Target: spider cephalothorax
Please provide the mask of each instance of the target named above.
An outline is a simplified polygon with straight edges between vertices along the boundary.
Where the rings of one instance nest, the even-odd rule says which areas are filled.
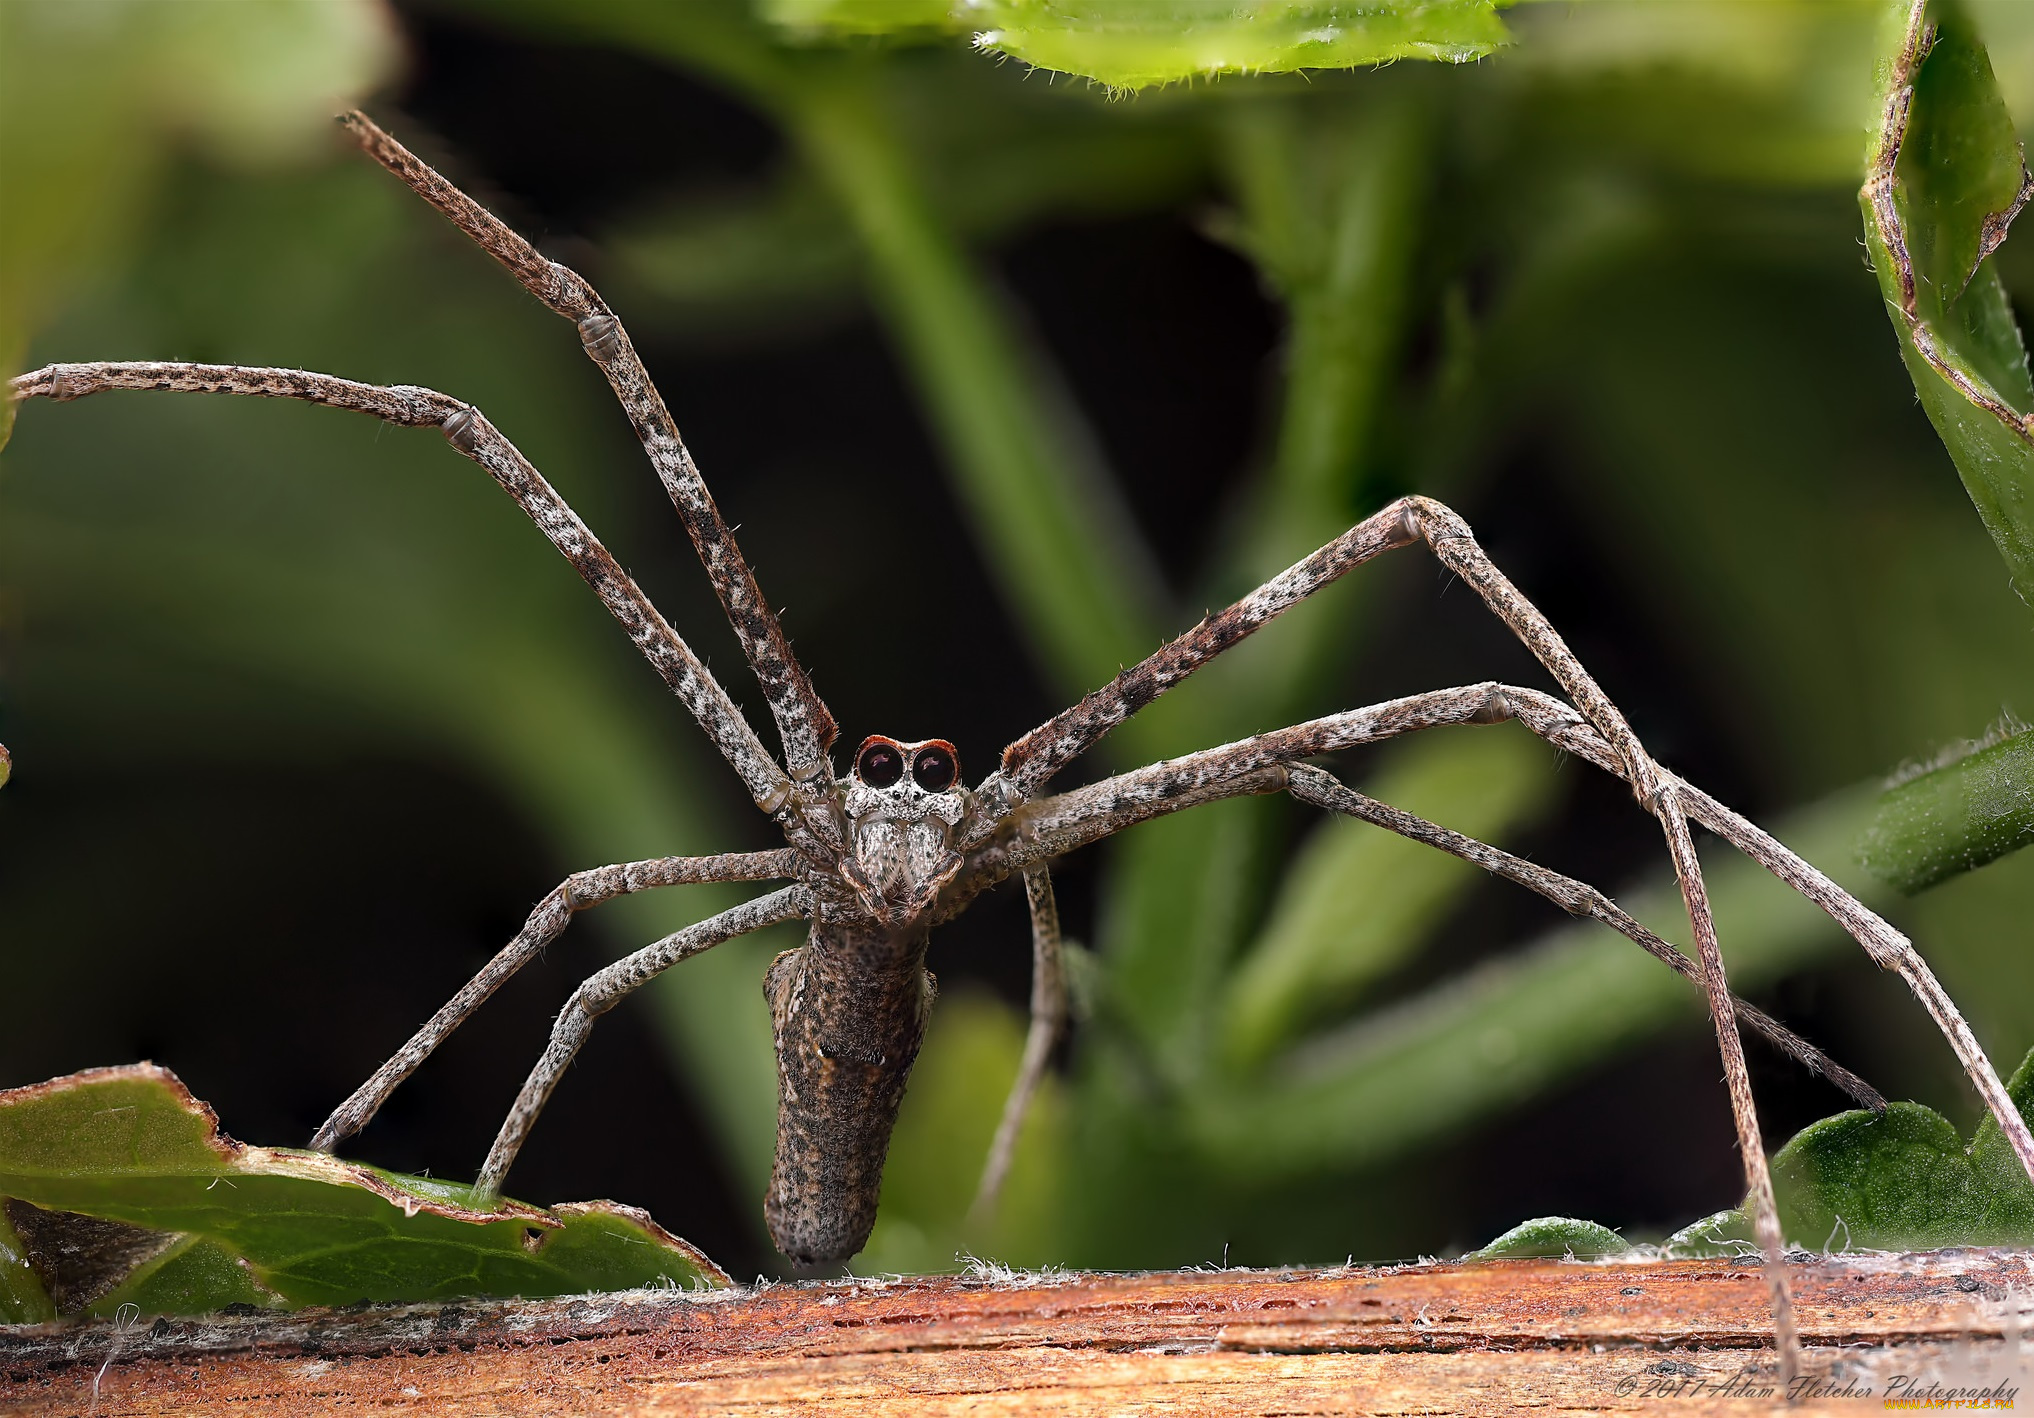
[[[966,811],[970,794],[961,784],[958,757],[951,742],[938,739],[907,743],[876,734],[866,739],[857,752],[851,773],[841,784],[849,837],[849,855],[841,870],[878,915],[894,916],[896,907],[925,903],[962,863],[952,847],[953,833]]]

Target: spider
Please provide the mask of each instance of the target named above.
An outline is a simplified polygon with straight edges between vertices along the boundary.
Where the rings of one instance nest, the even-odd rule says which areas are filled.
[[[1871,1086],[1729,991],[1689,823],[1701,823],[1832,915],[1882,967],[1899,972],[1935,1019],[2032,1176],[2034,1140],[1957,1009],[1905,937],[1764,831],[1657,763],[1546,619],[1490,561],[1458,514],[1418,495],[1392,503],[1004,748],[995,769],[969,789],[952,743],[867,737],[840,778],[829,756],[838,728],[798,662],[621,324],[588,282],[538,251],[358,111],[339,119],[364,150],[492,255],[551,310],[575,322],[585,351],[608,379],[683,521],[766,698],[783,750],[773,757],[713,676],[571,508],[476,407],[424,387],[371,385],[299,370],[168,362],[58,363],[13,379],[10,397],[66,400],[122,388],[282,397],[350,409],[406,426],[435,428],[500,484],[587,582],[703,729],[786,840],[777,850],[628,862],[575,873],[541,900],[519,933],[329,1117],[311,1143],[327,1152],[361,1129],[404,1080],[515,971],[564,931],[574,913],[630,893],[686,883],[786,883],[641,949],[592,975],[567,1000],[476,1181],[482,1201],[497,1197],[521,1145],[597,1018],[673,964],[735,937],[787,920],[808,923],[807,944],[778,956],[766,973],[779,1076],[778,1138],[765,1212],[773,1243],[800,1267],[847,1260],[870,1238],[889,1137],[935,996],[924,962],[930,932],[998,883],[1022,878],[1033,932],[1033,995],[1024,1054],[983,1171],[977,1206],[993,1204],[1025,1113],[1068,1018],[1051,861],[1139,822],[1233,796],[1282,792],[1449,852],[1620,932],[1705,991],[1724,1065],[1757,1232],[1773,1283],[1776,1337],[1793,1352],[1779,1225],[1738,1032],[1747,1025],[1872,1108],[1885,1106]],[[1050,780],[1125,719],[1295,604],[1376,556],[1417,543],[1470,586],[1543,665],[1568,698],[1492,681],[1443,689],[1325,716],[1048,795]],[[1693,961],[1592,887],[1365,796],[1309,760],[1424,729],[1510,721],[1622,779],[1664,832],[1698,948]]]

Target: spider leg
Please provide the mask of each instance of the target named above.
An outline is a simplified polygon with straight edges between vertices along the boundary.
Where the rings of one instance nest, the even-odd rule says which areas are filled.
[[[2034,1178],[2034,1136],[1957,1007],[1909,940],[1768,835],[1652,761],[1625,720],[1545,619],[1488,558],[1460,517],[1436,501],[1407,498],[1408,514],[1439,560],[1468,582],[1556,679],[1609,752],[1593,759],[1621,775],[1665,830],[1704,965],[1720,1040],[1727,1034],[1720,1004],[1728,994],[1688,822],[1691,816],[1730,841],[1834,917],[1881,967],[1898,971],[1938,1026],[2030,1178]],[[1748,1082],[1724,1043],[1726,1075],[1738,1117],[1741,1151],[1756,1139],[1756,1120],[1741,1116],[1750,1098]],[[1746,1161],[1754,1202],[1771,1193],[1761,1150],[1756,1170]],[[1761,1223],[1762,1249],[1768,1238]]]
[[[1025,869],[1023,875],[1032,930],[1034,963],[1029,1026],[1019,1070],[1008,1095],[970,1210],[970,1221],[983,1222],[993,1211],[1010,1166],[1022,1124],[1063,1029],[1068,1012],[1058,912],[1048,868],[1042,863]]]
[[[1698,986],[1698,967],[1682,952],[1636,920],[1596,888],[1409,813],[1349,788],[1324,769],[1299,763],[1288,769],[1288,792],[1298,800],[1359,819],[1448,853],[1537,893],[1572,915],[1592,918],[1616,930]],[[1742,998],[1733,997],[1733,1009],[1740,1023],[1752,1028],[1812,1073],[1826,1077],[1863,1107],[1882,1113],[1887,1101],[1865,1080],[1834,1062],[1824,1053]]]
[[[1225,610],[1218,612],[1007,748],[1000,767],[978,791],[984,807],[962,842],[970,850],[983,846],[1049,778],[1129,715],[1302,599],[1385,550],[1424,540],[1438,560],[1469,584],[1561,686],[1606,752],[1595,761],[1619,774],[1663,829],[1694,935],[1730,1095],[1758,1238],[1772,1277],[1776,1333],[1784,1374],[1790,1377],[1798,1356],[1782,1269],[1783,1251],[1771,1183],[1706,891],[1688,822],[1692,813],[1835,916],[1883,967],[1897,969],[1936,1021],[2030,1177],[2034,1179],[2034,1139],[1971,1031],[1911,943],[1742,818],[1728,824],[1719,806],[1653,762],[1620,712],[1545,618],[1491,562],[1458,514],[1432,498],[1401,498]]]
[[[591,1031],[595,1019],[674,964],[735,937],[810,914],[814,904],[804,887],[791,886],[766,894],[687,927],[602,969],[582,983],[560,1011],[547,1047],[522,1088],[493,1145],[476,1182],[476,1191],[484,1201],[494,1198],[537,1117]]]
[[[1406,519],[1435,545],[1436,555],[1470,582],[1581,705],[1591,724],[1611,747],[1616,769],[1662,824],[1696,942],[1703,983],[1723,1063],[1747,1186],[1747,1201],[1765,1264],[1782,1378],[1789,1383],[1798,1369],[1799,1353],[1777,1207],[1730,993],[1698,860],[1682,805],[1681,784],[1652,763],[1619,713],[1540,615],[1483,556],[1451,512],[1425,521],[1419,501],[1408,499]],[[1062,796],[1073,800],[1098,788],[1105,791],[1085,827],[1100,836],[1142,815],[1155,815],[1170,796],[1204,801],[1221,796],[1225,768],[1252,784],[1241,791],[1269,791],[1285,785],[1287,773],[1281,762],[1438,723],[1489,722],[1515,714],[1503,686],[1486,684],[1405,699],[1248,739],[1209,754],[1194,755]],[[1032,804],[1025,825],[1043,837],[1051,831],[1045,804]]]
[[[1828,914],[1861,945],[1880,967],[1900,974],[1934,1020],[2030,1176],[2034,1176],[2034,1137],[1954,1002],[1907,937],[1763,829],[1680,778],[1669,775],[1678,789],[1685,809],[1692,818],[1728,842]],[[1622,770],[1612,746],[1569,706],[1550,696],[1516,688],[1505,691],[1519,721],[1550,743],[1617,774]]]
[[[365,151],[490,254],[549,309],[576,323],[585,351],[606,376],[684,524],[763,691],[778,728],[791,778],[803,785],[815,779],[830,789],[826,752],[838,733],[835,721],[814,690],[682,440],[671,415],[617,318],[590,284],[569,268],[544,258],[534,247],[357,110],[339,119]]]
[[[298,370],[166,362],[104,362],[52,365],[11,379],[9,397],[65,401],[112,390],[158,390],[286,398],[364,413],[402,426],[438,428],[456,449],[485,469],[583,578],[732,765],[759,806],[776,816],[795,842],[818,849],[811,834],[789,809],[794,788],[723,688],[601,542],[523,454],[474,407],[442,393],[414,386],[379,386]]]
[[[1143,767],[1027,804],[1018,833],[980,853],[984,866],[1009,863],[1004,874],[1067,853],[1146,819],[1226,797],[1284,790],[1288,764],[1438,726],[1496,723],[1511,717],[1514,690],[1493,681],[1416,694],[1332,715]]]
[[[1341,536],[1222,611],[1209,616],[1068,709],[1011,743],[1002,753],[999,771],[984,786],[984,791],[1019,800],[1031,797],[1052,777],[1119,724],[1224,651],[1298,603],[1380,553],[1418,540],[1405,515],[1410,499],[1401,499],[1362,521]]]
[[[1031,805],[1021,834],[1008,848],[984,854],[978,876],[984,883],[1103,838],[1141,821],[1229,797],[1285,791],[1305,802],[1356,816],[1464,859],[1538,893],[1571,913],[1595,918],[1626,936],[1699,985],[1696,965],[1594,888],[1351,790],[1326,772],[1296,760],[1431,727],[1502,722],[1527,695],[1549,707],[1561,725],[1580,723],[1597,754],[1608,755],[1602,740],[1561,701],[1516,687],[1485,683],[1413,696],[1332,716],[1135,770]],[[1823,1074],[1867,1108],[1882,1109],[1885,1101],[1869,1084],[1747,1002],[1733,998],[1735,1016],[1814,1073]],[[1533,729],[1533,719],[1521,712],[1514,716]]]
[[[638,891],[674,885],[770,880],[794,876],[798,869],[797,853],[789,848],[772,851],[655,859],[606,866],[572,874],[537,904],[521,932],[506,945],[389,1059],[329,1116],[310,1143],[312,1150],[328,1152],[361,1130],[391,1095],[449,1035],[479,1008],[505,981],[564,932],[576,912]]]
[[[1554,742],[1629,780],[1643,803],[1670,777],[1687,811],[1830,914],[1885,968],[1899,970],[1940,1026],[2027,1170],[2034,1178],[2034,1139],[1954,1006],[1906,937],[1760,829],[1649,760],[1618,712],[1535,608],[1491,564],[1461,518],[1436,500],[1415,497],[1398,499],[1222,611],[1216,613],[1004,749],[1000,769],[981,786],[986,810],[975,818],[963,846],[977,849],[1055,774],[1136,711],[1289,608],[1384,551],[1427,540],[1437,558],[1468,581],[1568,690],[1584,714],[1534,691],[1506,690],[1529,726]],[[1538,722],[1527,712],[1535,702],[1548,707]]]

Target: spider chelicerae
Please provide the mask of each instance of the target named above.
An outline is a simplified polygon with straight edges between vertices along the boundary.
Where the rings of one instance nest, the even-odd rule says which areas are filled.
[[[969,789],[952,743],[869,736],[839,778],[829,755],[838,731],[791,649],[621,324],[587,281],[544,256],[359,112],[341,118],[363,149],[476,241],[553,311],[574,321],[587,354],[607,377],[682,519],[761,687],[782,744],[781,759],[770,752],[700,660],[537,469],[474,406],[424,387],[371,385],[299,370],[166,362],[59,363],[12,380],[11,397],[66,400],[120,388],[274,396],[356,410],[396,424],[435,428],[502,486],[584,578],[711,739],[787,843],[775,850],[619,863],[573,874],[541,901],[520,933],[323,1123],[311,1145],[329,1151],[362,1128],[394,1090],[513,973],[563,931],[576,911],[634,892],[686,883],[785,883],[618,960],[577,987],[501,1129],[477,1181],[482,1198],[495,1196],[545,1102],[600,1015],[673,964],[737,936],[795,918],[810,924],[807,944],[779,956],[766,974],[780,1078],[778,1139],[765,1210],[773,1242],[796,1264],[819,1265],[852,1257],[869,1239],[891,1130],[934,998],[924,958],[930,933],[995,884],[1021,877],[1031,916],[1034,961],[1031,1020],[1022,1061],[983,1171],[977,1206],[993,1205],[1021,1123],[1068,1017],[1050,863],[1140,821],[1233,796],[1280,792],[1442,849],[1619,931],[1705,991],[1714,1018],[1761,1248],[1771,1264],[1778,1338],[1792,1352],[1779,1225],[1738,1034],[1747,1025],[1872,1108],[1884,1105],[1870,1086],[1728,990],[1689,823],[1720,835],[1826,911],[1883,967],[1900,972],[1937,1022],[2032,1176],[2034,1140],[1955,1006],[1904,936],[1758,827],[1656,763],[1545,618],[1488,559],[1459,515],[1430,498],[1402,497],[1006,747],[995,769]],[[1276,616],[1374,556],[1418,543],[1467,583],[1540,661],[1568,698],[1492,681],[1439,690],[1326,716],[1048,795],[1050,780],[1125,719]],[[1693,961],[1592,887],[1387,805],[1346,786],[1311,759],[1427,728],[1509,721],[1623,779],[1664,831],[1698,947]]]

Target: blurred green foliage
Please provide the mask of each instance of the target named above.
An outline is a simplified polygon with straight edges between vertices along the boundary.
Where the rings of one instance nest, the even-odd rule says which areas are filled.
[[[0,9],[0,140],[8,154],[5,201],[0,213],[0,365],[18,370],[28,335],[61,308],[72,286],[118,259],[167,170],[166,161],[180,142],[236,168],[271,170],[314,149],[339,102],[388,78],[397,57],[394,30],[378,6],[346,0],[249,0],[242,5],[162,5],[143,0],[19,0]],[[0,444],[13,409],[0,407]]]
[[[2025,619],[1896,366],[1859,248],[1853,195],[1875,109],[1884,6],[1794,2],[1523,6],[1506,14],[1512,44],[1482,63],[1165,87],[1125,102],[1086,84],[1027,82],[930,24],[875,40],[907,6],[501,0],[451,11],[535,41],[618,47],[733,93],[784,138],[775,173],[751,189],[679,192],[614,221],[604,282],[639,334],[702,339],[867,300],[907,370],[977,548],[1045,681],[1075,695],[1404,489],[1480,508],[1553,508],[1630,601],[1612,619],[1659,638],[1789,842],[1875,904],[1890,895],[1852,860],[1874,796],[1851,785],[1984,724],[2031,687]],[[1347,823],[1297,829],[1280,804],[1248,802],[1145,825],[1108,848],[1093,942],[1096,978],[1068,1068],[1023,1139],[1013,1193],[989,1235],[968,1230],[965,1203],[1022,1039],[1009,1007],[978,995],[944,1001],[906,1099],[867,1268],[942,1266],[965,1247],[1015,1262],[1122,1265],[1377,1254],[1438,1245],[1452,1192],[1421,1159],[1670,1030],[1706,1028],[1698,993],[1596,926],[1567,925],[1434,984],[1417,970],[1429,950],[1463,951],[1462,869]],[[0,481],[0,567],[29,620],[6,685],[40,739],[5,734],[19,754],[91,751],[127,762],[340,752],[361,741],[427,745],[499,787],[575,863],[750,844],[755,828],[568,571],[450,451],[320,410],[102,399],[23,420]],[[252,178],[176,155],[155,112],[129,109],[123,157],[137,163],[130,256],[37,315],[29,360],[190,355],[446,387],[490,410],[605,535],[618,480],[640,471],[597,378],[545,316],[381,175],[345,161]],[[997,244],[1045,223],[1177,208],[1251,260],[1285,324],[1280,379],[1257,455],[1190,584],[1169,585],[1076,398],[985,259]],[[1117,732],[1100,756],[1118,767],[1397,691],[1392,630],[1425,568],[1367,573],[1298,610]],[[783,937],[713,951],[647,994],[748,1195],[768,1170],[773,1084],[760,966]],[[2033,870],[2013,857],[1901,908],[1995,1057],[2034,1040]],[[1379,755],[1363,780],[1385,796],[1515,847],[1578,800],[1577,776],[1503,728],[1460,733]],[[1719,861],[1713,889],[1733,977],[1747,992],[1856,959],[1832,926],[1747,863]],[[1921,1042],[1865,1060],[1962,1109],[1943,1049]],[[721,903],[708,892],[608,907],[630,934],[670,928]],[[1676,900],[1664,873],[1622,895],[1634,913],[1675,939]],[[2001,301],[2034,285],[2010,245],[1995,260]],[[1155,76],[1138,61],[1067,65],[1121,85]],[[2008,98],[2034,67],[2018,49],[1997,65]],[[1978,6],[1979,24],[2023,47],[2031,37]],[[1431,7],[1487,28],[1486,6]]]

